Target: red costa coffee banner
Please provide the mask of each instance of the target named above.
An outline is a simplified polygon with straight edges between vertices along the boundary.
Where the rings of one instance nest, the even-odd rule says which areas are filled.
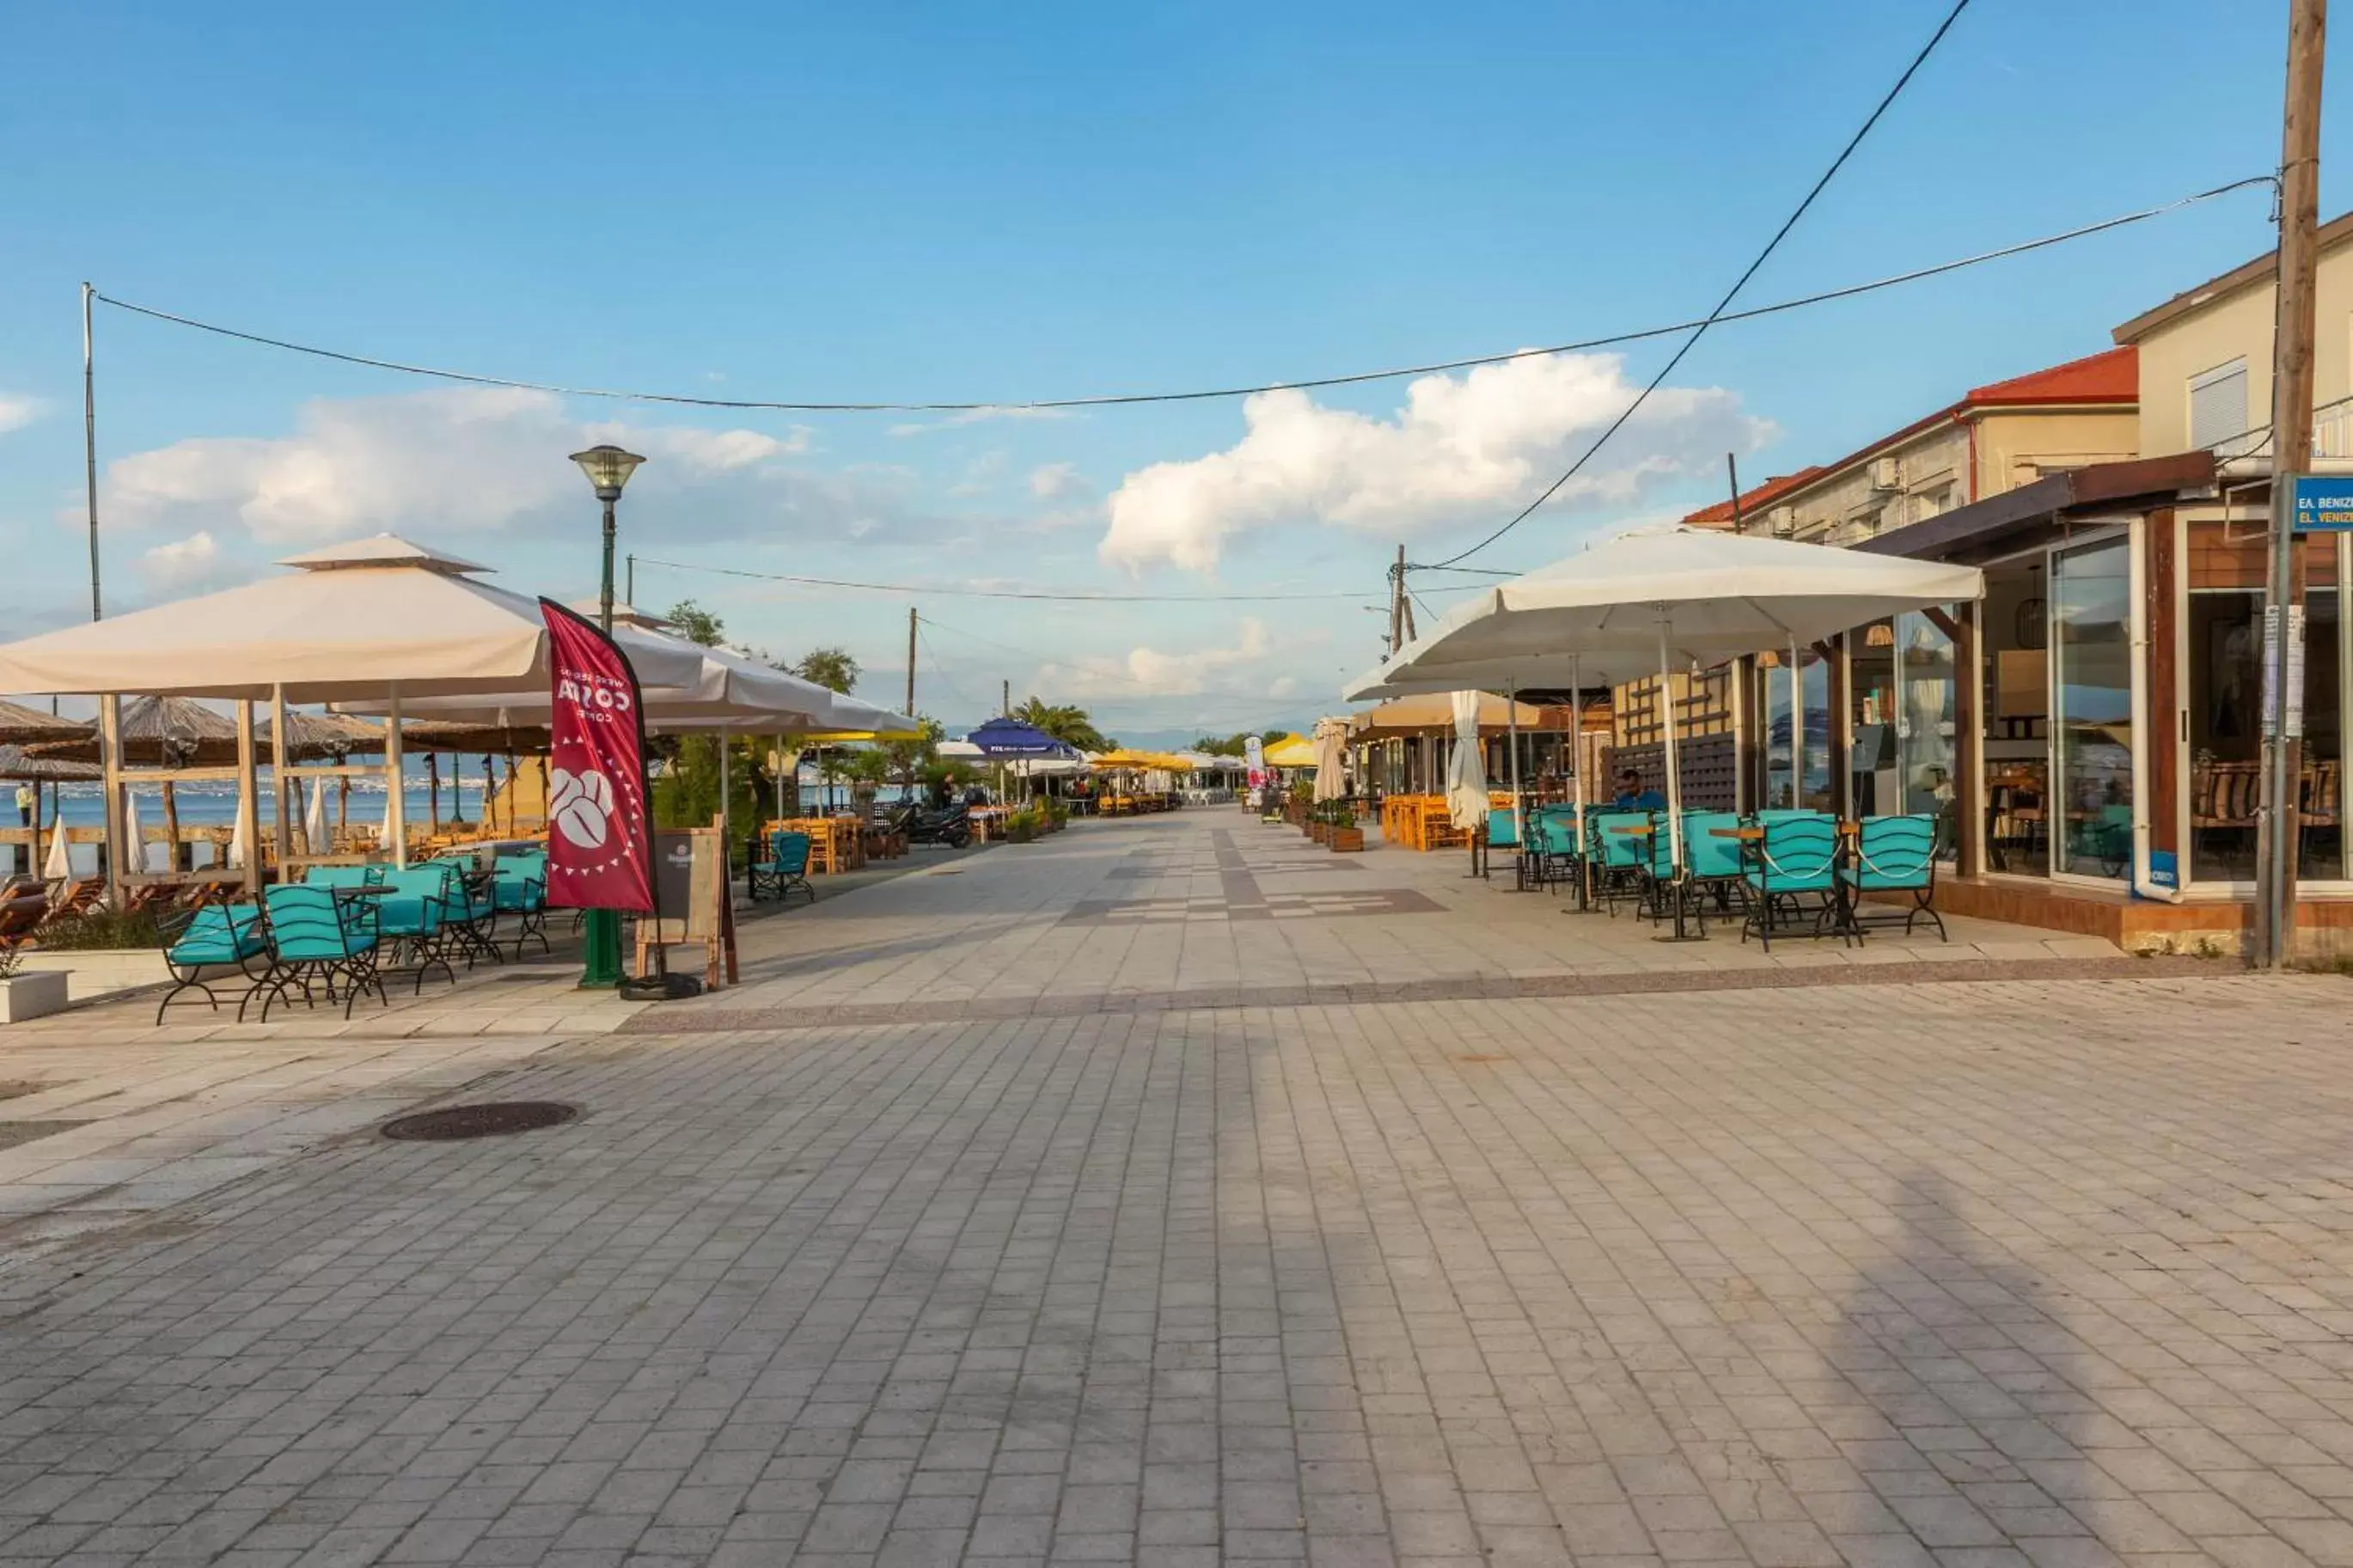
[[[644,744],[638,689],[632,669],[616,645],[594,623],[543,597],[540,602],[549,636],[553,701],[547,809],[549,827],[546,900],[552,906],[649,912],[653,910]]]

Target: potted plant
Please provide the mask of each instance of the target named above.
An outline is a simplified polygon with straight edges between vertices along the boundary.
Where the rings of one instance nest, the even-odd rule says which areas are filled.
[[[1327,840],[1329,847],[1335,853],[1361,852],[1365,846],[1363,829],[1357,826],[1353,809],[1345,803],[1340,803],[1335,807]]]
[[[1016,844],[1027,844],[1034,841],[1039,833],[1039,816],[1033,807],[1024,806],[1009,815],[1006,820],[1006,837],[1008,842]]]
[[[69,1000],[69,973],[62,970],[22,973],[20,953],[15,948],[0,948],[0,1024],[24,1021],[64,1009]]]

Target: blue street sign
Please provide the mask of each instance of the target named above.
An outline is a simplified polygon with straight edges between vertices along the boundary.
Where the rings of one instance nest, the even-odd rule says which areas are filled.
[[[2353,531],[2353,477],[2337,478],[2299,477],[2294,480],[2294,529],[2297,532]]]

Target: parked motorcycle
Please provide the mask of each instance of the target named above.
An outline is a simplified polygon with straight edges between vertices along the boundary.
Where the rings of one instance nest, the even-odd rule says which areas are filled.
[[[936,810],[912,805],[905,807],[892,819],[892,830],[902,834],[910,845],[933,844],[960,849],[971,844],[975,833],[968,805],[960,802],[945,809]]]

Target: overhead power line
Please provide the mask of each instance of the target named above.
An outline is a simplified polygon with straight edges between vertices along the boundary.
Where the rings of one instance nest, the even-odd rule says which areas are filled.
[[[231,327],[93,291],[92,300],[132,314],[264,347],[379,370],[456,383],[575,396],[727,410],[802,413],[1025,413],[1224,399],[1286,390],[1310,390],[1374,383],[1633,343],[1727,323],[1754,320],[1859,296],[2030,253],[2143,222],[2249,187],[2276,187],[2276,176],[2265,174],[2241,179],[2168,202],[2042,237],[1917,268],[1749,309],[1545,346],[1371,371],[1207,389],[1012,401],[913,402],[722,398],[628,389],[577,386],[433,367],[312,345]]]
[[[1699,322],[1633,401],[1600,433],[1570,467],[1513,518],[1470,548],[1435,564],[1448,567],[1482,551],[1505,536],[1559,491],[1636,413],[1705,334],[1728,310],[1733,301],[1773,254],[1898,98],[1970,4],[1970,0],[1956,0],[1945,17],[1835,157],[1706,317]]]
[[[981,588],[953,585],[897,584],[838,579],[695,563],[677,563],[641,555],[635,558],[638,564],[754,580],[925,597],[946,596],[1054,602],[1121,604],[1140,603],[1237,603],[1364,600],[1368,596],[1362,590],[1207,593],[1196,594],[1122,594]]]

